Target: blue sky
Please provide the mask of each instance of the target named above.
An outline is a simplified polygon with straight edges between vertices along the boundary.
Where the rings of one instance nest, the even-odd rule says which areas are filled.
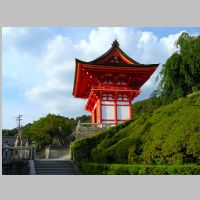
[[[170,55],[178,50],[174,45],[174,43],[181,33],[185,31],[192,35],[196,35],[200,33],[200,28],[194,27],[98,27],[57,27],[51,28],[47,27],[29,28],[2,28],[2,34],[3,50],[2,54],[3,102],[3,128],[12,128],[16,127],[15,117],[19,114],[23,115],[22,125],[32,122],[49,113],[59,114],[68,117],[76,117],[85,114],[90,114],[83,110],[87,101],[76,99],[72,96],[75,64],[75,57],[89,62],[102,54],[110,48],[112,43],[116,37],[119,42],[121,48],[131,57],[137,61],[144,64],[157,63],[163,64]],[[148,98],[152,91],[156,88],[158,83],[155,83],[155,78],[158,74],[162,66],[160,65],[158,69],[146,83],[142,86],[142,94],[133,101]]]

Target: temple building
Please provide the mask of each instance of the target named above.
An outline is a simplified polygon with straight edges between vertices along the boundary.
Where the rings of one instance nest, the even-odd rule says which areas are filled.
[[[115,39],[110,49],[105,53],[99,57],[92,61],[88,62],[83,61],[76,59],[76,64],[73,94],[76,98],[88,99],[85,110],[91,112],[92,116],[92,123],[106,124],[108,123],[115,124],[123,122],[132,119],[132,100],[140,94],[142,85],[146,82],[157,68],[159,64],[141,64],[132,59],[121,50],[118,43]]]

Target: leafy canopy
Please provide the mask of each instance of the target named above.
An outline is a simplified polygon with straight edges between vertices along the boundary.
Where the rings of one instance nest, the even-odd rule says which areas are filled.
[[[163,66],[161,73],[162,78],[159,90],[161,91],[161,96],[165,103],[169,103],[176,99],[183,97],[193,92],[200,90],[200,83],[199,79],[200,75],[200,36],[191,36],[186,33],[182,33],[182,34],[178,39],[175,44],[179,49],[179,51],[174,53],[167,61]]]
[[[70,136],[75,128],[79,119],[82,122],[86,122],[90,120],[90,116],[86,116],[78,117],[76,120],[72,118],[70,119],[59,115],[49,114],[47,116],[39,119],[31,124],[26,125],[22,130],[23,135],[28,137],[30,138],[37,143],[39,149],[42,149],[43,147],[52,143],[54,139],[56,139],[62,144],[67,144],[68,136]]]

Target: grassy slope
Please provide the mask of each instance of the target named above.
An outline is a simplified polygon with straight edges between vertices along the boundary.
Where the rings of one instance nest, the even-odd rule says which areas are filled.
[[[131,123],[110,136],[105,136],[91,149],[91,153],[88,159],[89,161],[99,163],[114,163],[159,164],[173,164],[196,163],[200,163],[200,91],[188,97],[179,100],[169,105],[159,107],[159,108],[149,112],[143,112]],[[79,143],[79,148],[86,148],[83,141],[77,141],[75,147]],[[92,142],[92,136],[89,140]],[[99,136],[93,136],[97,138]]]

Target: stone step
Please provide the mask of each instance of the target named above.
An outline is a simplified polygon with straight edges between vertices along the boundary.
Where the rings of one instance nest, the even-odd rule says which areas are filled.
[[[78,174],[74,166],[72,161],[68,160],[36,160],[35,163],[36,174],[41,175],[76,175]]]
[[[44,169],[42,170],[49,169],[61,169],[59,170],[66,169],[74,169],[74,167],[73,166],[67,167],[57,167],[47,166],[45,167],[37,166],[37,169]]]
[[[35,165],[36,167],[49,168],[68,168],[73,167],[74,169],[74,166],[72,165]]]
[[[70,162],[62,162],[64,163],[60,162],[51,162],[53,163],[49,162],[40,162],[42,161],[38,162],[37,161],[34,163],[39,164],[48,164],[46,165],[51,164],[63,164],[67,165],[68,164],[73,164]]]
[[[62,173],[60,172],[70,172],[71,174],[71,172],[75,173],[77,171],[74,169],[37,169],[38,174],[39,173],[44,173],[42,172],[46,173],[44,172],[48,173],[47,172],[49,173],[54,172]]]
[[[35,163],[35,165],[50,166],[48,165],[55,166],[70,166],[74,164],[70,163]]]
[[[69,164],[67,163],[72,164],[72,162],[70,161],[62,161],[64,162],[60,161],[34,161],[37,163],[48,163],[46,164],[51,163],[57,163],[64,164],[62,163]]]
[[[35,163],[35,165],[43,165],[50,166],[48,165],[54,166],[58,166],[58,165],[62,166],[66,166],[73,165],[72,163]]]
[[[75,173],[77,171],[75,170],[37,170],[37,173],[41,173],[39,172],[44,173],[59,172],[57,173],[67,172],[71,173],[71,172]]]
[[[72,163],[72,161],[70,160],[62,160],[48,159],[38,159],[34,161],[38,162],[42,162],[53,163],[53,162],[60,163],[58,162],[63,163]]]
[[[56,164],[58,165],[54,164],[53,165],[51,164],[47,165],[43,164],[37,164],[34,166],[48,167],[71,167],[72,166],[73,167],[72,163],[71,165],[62,165]]]
[[[37,170],[37,173],[65,173],[63,172],[68,173],[76,173],[76,170]]]
[[[51,173],[47,172],[49,173],[40,173],[36,175],[77,175],[77,173],[68,173],[62,172],[63,173],[54,172],[56,173]]]
[[[37,171],[37,174],[50,174],[54,173],[55,174],[67,174],[65,173],[73,174],[77,174],[77,172],[75,171],[66,171],[68,170],[62,171],[58,171],[52,170],[54,171]]]
[[[37,174],[77,174],[77,172],[75,171],[38,171]]]

